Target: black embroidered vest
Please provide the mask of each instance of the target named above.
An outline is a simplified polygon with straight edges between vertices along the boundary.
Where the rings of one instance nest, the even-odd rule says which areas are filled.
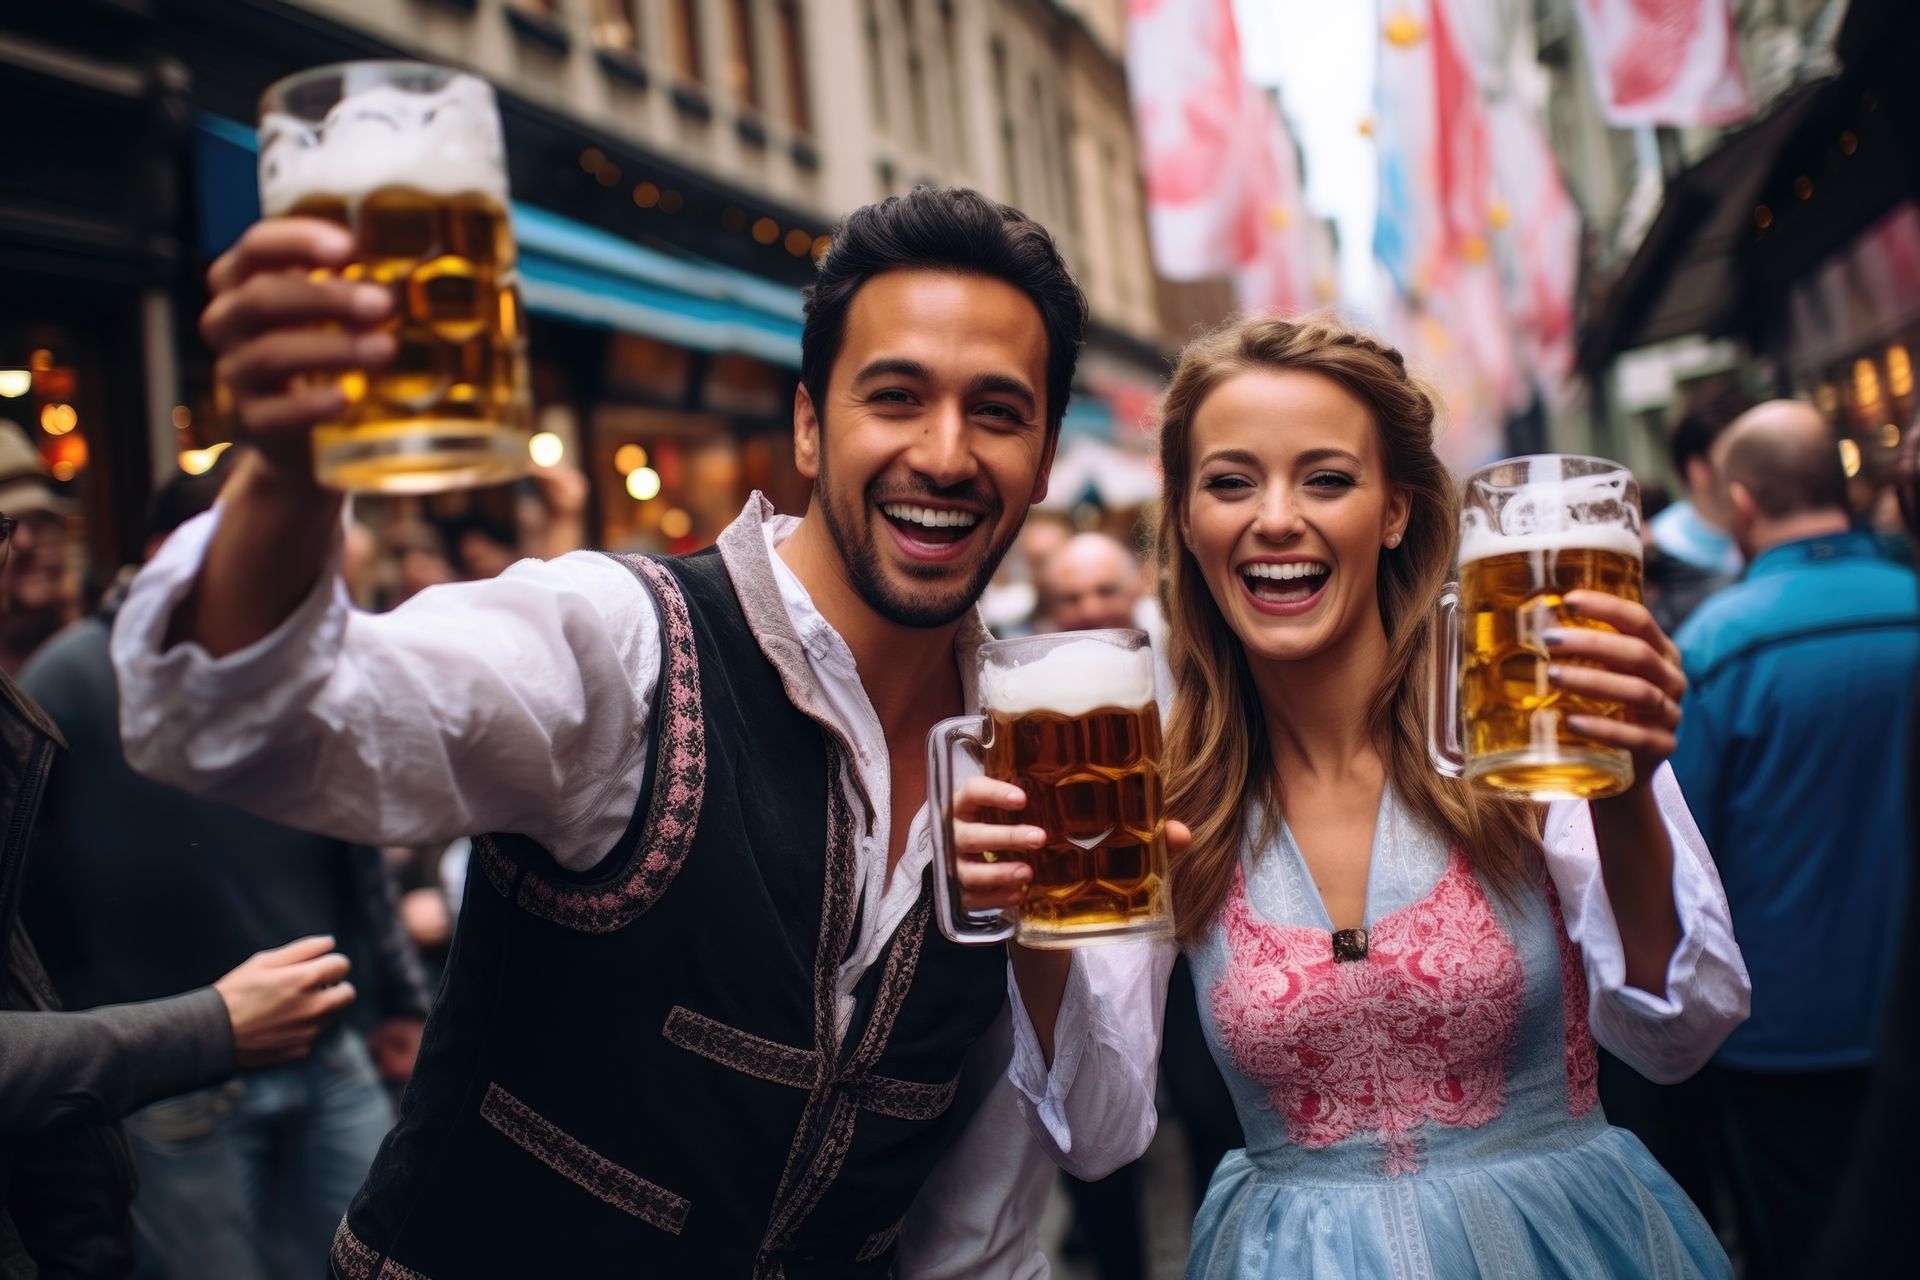
[[[952,1104],[963,1055],[1003,1006],[1005,953],[948,943],[932,920],[930,882],[863,980],[847,1037],[836,1037],[834,972],[855,940],[861,803],[842,786],[840,738],[795,707],[751,632],[721,556],[711,551],[671,562],[631,559],[662,620],[663,655],[641,802],[621,849],[588,874],[569,874],[523,836],[477,839],[448,971],[401,1114],[334,1240],[332,1268],[347,1280],[560,1276],[867,1278],[889,1276],[898,1226],[922,1181],[966,1120]],[[581,778],[583,796],[604,781]]]

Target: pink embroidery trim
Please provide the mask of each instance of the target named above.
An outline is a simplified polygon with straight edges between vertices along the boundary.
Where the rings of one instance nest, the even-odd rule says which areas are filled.
[[[1564,1059],[1569,1111],[1573,1117],[1590,1114],[1598,1104],[1598,1054],[1591,1028],[1589,998],[1581,949],[1571,940],[1554,883],[1549,878],[1546,894],[1558,944],[1564,1030]]]
[[[678,873],[692,842],[704,793],[705,747],[700,675],[689,612],[673,574],[651,558],[616,557],[650,584],[661,609],[667,665],[659,692],[664,698],[647,816],[626,873],[609,885],[571,885],[528,870],[520,879],[517,902],[524,910],[565,927],[588,933],[609,933],[625,927],[654,905]],[[511,894],[518,866],[489,835],[474,842],[483,870],[502,895]]]
[[[1425,1165],[1418,1129],[1427,1122],[1477,1129],[1504,1111],[1509,1057],[1515,1048],[1524,996],[1524,973],[1515,949],[1463,856],[1455,849],[1440,880],[1424,899],[1378,920],[1369,933],[1369,956],[1360,962],[1335,962],[1327,930],[1273,925],[1254,914],[1240,872],[1223,912],[1229,959],[1210,996],[1211,1010],[1226,1047],[1243,1073],[1266,1089],[1294,1144],[1317,1150],[1365,1133],[1385,1144],[1382,1172],[1389,1178],[1417,1172]]]
[[[490,1083],[479,1112],[486,1122],[546,1166],[604,1202],[663,1231],[677,1235],[683,1230],[690,1207],[690,1202],[605,1158],[543,1117],[496,1083]]]
[[[347,1280],[429,1280],[426,1276],[388,1258],[384,1260],[353,1233],[343,1215],[332,1242],[331,1255],[334,1265]]]

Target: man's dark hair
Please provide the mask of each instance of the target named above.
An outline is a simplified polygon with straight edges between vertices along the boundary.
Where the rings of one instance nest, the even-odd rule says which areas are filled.
[[[1694,458],[1707,459],[1715,440],[1737,418],[1755,405],[1752,399],[1737,391],[1722,391],[1692,403],[1667,435],[1670,455],[1676,476],[1684,483],[1687,475],[1687,462]]]
[[[835,232],[807,295],[802,342],[801,379],[823,419],[830,369],[842,346],[848,309],[860,289],[873,277],[892,270],[923,268],[1002,280],[1023,292],[1039,310],[1046,336],[1046,425],[1049,438],[1057,434],[1069,398],[1076,360],[1088,320],[1087,302],[1046,229],[1020,212],[967,188],[918,188],[906,196],[896,196],[855,210]]]
[[[1723,464],[1726,481],[1744,486],[1762,515],[1774,519],[1811,511],[1848,510],[1847,484],[1836,443],[1828,433],[1797,430],[1743,429],[1727,448]]]

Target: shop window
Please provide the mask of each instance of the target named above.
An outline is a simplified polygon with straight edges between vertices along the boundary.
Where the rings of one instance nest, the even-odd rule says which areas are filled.
[[[810,102],[810,89],[805,45],[796,0],[777,0],[774,10],[777,42],[784,65],[787,120],[795,132],[809,135],[813,130]]]
[[[729,0],[727,7],[730,39],[727,67],[728,89],[736,103],[751,110],[759,110],[761,103],[758,64],[752,9],[753,0]]]

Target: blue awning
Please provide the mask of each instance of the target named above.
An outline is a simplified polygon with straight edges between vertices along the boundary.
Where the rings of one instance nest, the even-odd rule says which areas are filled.
[[[701,351],[742,353],[790,368],[798,368],[803,315],[801,292],[710,261],[666,254],[538,207],[515,201],[511,211],[519,249],[523,297],[529,312],[637,334]],[[224,251],[259,215],[256,170],[257,143],[253,130],[223,117],[202,112],[196,117],[194,138],[201,246],[210,257]]]

